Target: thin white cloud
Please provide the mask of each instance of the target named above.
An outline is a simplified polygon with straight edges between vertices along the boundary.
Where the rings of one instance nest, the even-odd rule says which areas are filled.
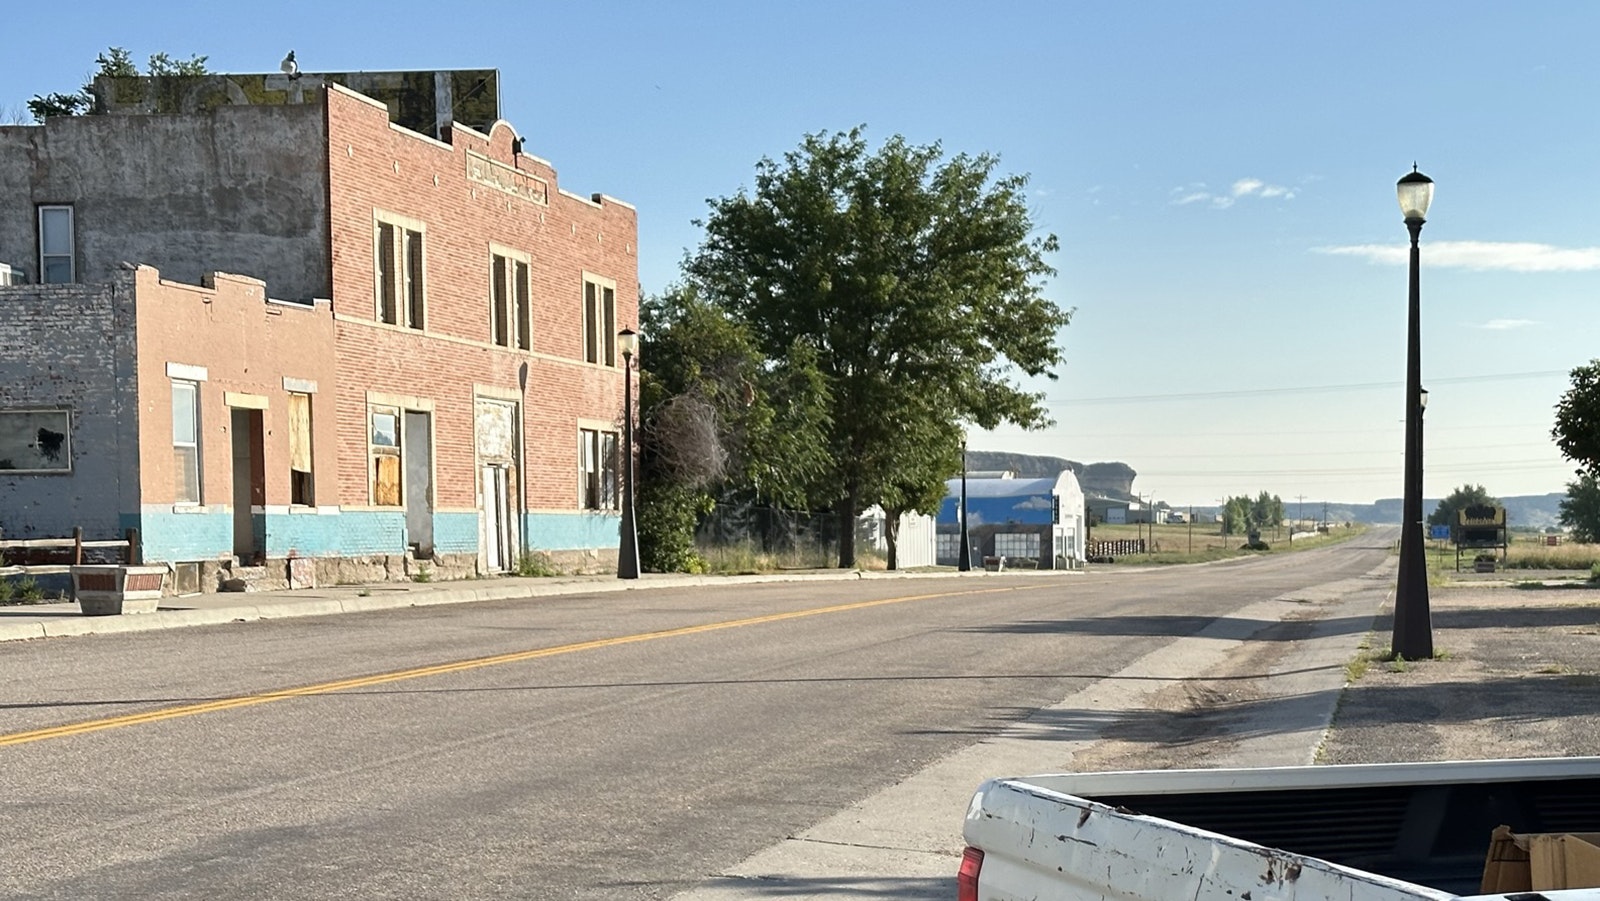
[[[1440,241],[1426,243],[1421,257],[1430,267],[1462,269],[1473,271],[1567,272],[1600,270],[1600,247],[1566,248],[1531,242]],[[1407,245],[1362,244],[1313,248],[1320,253],[1360,257],[1374,263],[1389,264],[1406,264],[1409,258]]]
[[[1535,321],[1523,319],[1493,319],[1476,326],[1476,328],[1487,330],[1511,330],[1539,324]]]
[[[1250,197],[1261,199],[1294,199],[1295,191],[1284,186],[1269,184],[1258,178],[1246,177],[1234,181],[1227,192],[1211,192],[1204,182],[1198,182],[1172,189],[1172,205],[1186,205],[1203,202],[1215,209],[1226,209],[1232,206],[1241,198]]]

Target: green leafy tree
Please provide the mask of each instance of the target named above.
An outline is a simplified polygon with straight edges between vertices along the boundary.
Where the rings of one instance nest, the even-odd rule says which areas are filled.
[[[695,570],[701,565],[693,543],[696,519],[710,510],[718,491],[743,493],[780,506],[802,506],[823,473],[819,427],[825,412],[826,393],[803,348],[778,364],[769,364],[758,355],[746,329],[690,288],[674,287],[659,297],[645,299],[641,306],[641,413],[638,515],[642,566],[651,571]]]
[[[1263,490],[1258,495],[1251,503],[1250,512],[1250,520],[1255,527],[1259,529],[1279,524],[1283,521],[1284,511],[1282,499]]]
[[[35,96],[25,104],[35,120],[41,122],[55,116],[73,116],[96,112],[96,98],[92,90],[94,80],[99,77],[129,78],[142,76],[129,51],[119,47],[112,47],[96,57],[96,71],[76,93],[68,94],[58,92]],[[211,73],[206,64],[208,57],[196,55],[186,60],[175,59],[165,52],[158,52],[149,57],[148,72],[149,76],[199,76]]]
[[[1576,481],[1567,484],[1568,494],[1559,504],[1559,522],[1571,531],[1574,540],[1583,543],[1600,543],[1600,479],[1590,473],[1582,473]]]
[[[1049,424],[1041,394],[1025,391],[1017,376],[1050,376],[1063,359],[1055,338],[1071,316],[1042,294],[1042,281],[1055,273],[1044,259],[1059,248],[1053,235],[1037,236],[1027,207],[1025,175],[998,176],[993,155],[944,157],[939,145],[913,146],[897,135],[871,153],[860,127],[847,132],[810,135],[781,159],[758,162],[753,190],[712,201],[703,244],[686,262],[686,275],[717,305],[748,329],[763,359],[779,362],[804,348],[811,356],[829,407],[823,443],[828,462],[826,475],[809,494],[814,507],[831,506],[840,521],[840,566],[854,566],[854,524],[859,511],[875,503],[924,502],[954,470],[933,464],[950,448],[942,444],[922,463],[903,456],[930,436],[953,436],[962,421],[988,428],[1007,422],[1034,429]]]
[[[1482,485],[1463,484],[1440,502],[1434,511],[1428,516],[1427,521],[1430,526],[1441,525],[1454,527],[1457,521],[1457,511],[1469,506],[1484,505],[1496,506],[1500,504],[1499,499],[1491,496]]]
[[[1552,436],[1565,457],[1578,464],[1580,473],[1600,478],[1600,358],[1571,370],[1572,385],[1557,405]]]

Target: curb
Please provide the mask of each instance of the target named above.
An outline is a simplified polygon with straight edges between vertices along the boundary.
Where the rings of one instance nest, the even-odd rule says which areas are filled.
[[[224,607],[164,608],[153,613],[89,617],[66,615],[36,621],[0,622],[0,642],[124,633],[311,616],[321,616],[442,605],[666,588],[790,582],[1003,577],[1015,575],[1070,575],[1077,571],[1018,571],[1014,573],[991,573],[986,571],[902,573],[852,570],[835,572],[802,572],[721,576],[701,575],[667,575],[638,580],[579,581],[519,580],[515,583],[476,587],[446,583],[375,583],[370,586],[341,586],[341,592],[358,592],[339,597],[315,594],[316,589],[307,590],[308,596],[264,603],[241,603]]]

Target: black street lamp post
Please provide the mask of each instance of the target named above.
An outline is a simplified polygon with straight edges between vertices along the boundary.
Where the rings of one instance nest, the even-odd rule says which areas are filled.
[[[1398,180],[1397,194],[1411,238],[1410,255],[1405,434],[1404,491],[1398,577],[1396,591],[1391,650],[1399,659],[1431,659],[1433,652],[1423,530],[1422,414],[1426,396],[1421,387],[1420,364],[1420,266],[1419,237],[1434,190],[1433,181],[1415,169]]]
[[[967,450],[965,437],[963,438],[960,506],[959,513],[959,539],[960,543],[957,566],[958,571],[964,572],[971,571],[972,565],[970,541],[968,527],[967,498]]]
[[[638,336],[633,330],[625,328],[618,333],[618,346],[624,361],[625,392],[624,397],[623,486],[619,552],[617,575],[619,579],[639,579],[640,564],[634,506],[634,451],[633,428],[634,412],[632,398],[632,363],[638,347]]]

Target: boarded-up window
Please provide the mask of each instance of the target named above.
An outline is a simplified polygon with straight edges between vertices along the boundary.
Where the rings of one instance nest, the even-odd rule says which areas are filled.
[[[407,326],[416,329],[423,329],[425,325],[424,297],[423,254],[422,234],[417,231],[404,231],[406,270],[405,295],[407,300]]]
[[[369,442],[372,471],[371,503],[375,506],[400,506],[402,502],[401,481],[401,453],[398,408],[376,407],[370,411],[370,433]]]
[[[28,410],[24,411],[0,411],[0,469],[9,472],[42,472],[59,473],[70,472],[72,468],[70,441],[70,414],[64,410]]]
[[[517,347],[523,350],[530,350],[532,334],[530,276],[529,264],[518,260],[515,264],[515,297],[516,309]]]
[[[591,282],[586,282],[584,286],[584,343],[585,361],[591,363],[599,362],[599,347],[598,332],[599,326],[597,304],[598,286]]]
[[[497,345],[510,346],[509,286],[509,261],[507,257],[496,254],[492,256],[491,315],[491,342]]]
[[[586,362],[616,366],[616,322],[615,291],[612,286],[587,280],[584,284],[583,306],[584,326],[584,358]]]
[[[199,441],[199,386],[196,382],[173,381],[171,391],[175,482],[174,487],[174,502],[182,504],[201,504],[201,464]]]
[[[379,223],[377,227],[377,310],[379,321],[391,324],[398,324],[398,290],[397,251],[395,237],[396,227],[387,223]]]
[[[288,429],[290,461],[291,503],[297,505],[314,505],[311,411],[311,398],[309,394],[291,392],[288,396]]]
[[[420,231],[380,220],[375,229],[375,263],[376,313],[379,321],[390,324],[402,324],[415,329],[424,329],[426,320],[423,235]]]
[[[607,287],[601,287],[601,304],[600,321],[604,345],[604,363],[608,366],[616,366],[616,341],[617,335],[615,309],[615,294],[614,289]]]

